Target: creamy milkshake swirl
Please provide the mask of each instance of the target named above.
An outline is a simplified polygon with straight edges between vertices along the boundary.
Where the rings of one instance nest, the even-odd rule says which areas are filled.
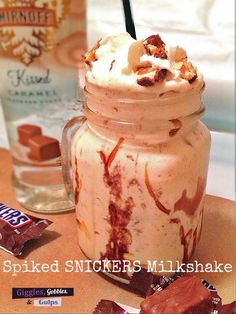
[[[175,47],[166,46],[159,35],[153,35],[144,40],[138,41],[134,40],[128,33],[123,33],[115,36],[108,37],[97,42],[96,46],[88,52],[85,61],[87,65],[86,82],[86,88],[87,104],[90,109],[95,112],[101,113],[108,118],[116,117],[117,119],[139,121],[145,119],[146,121],[158,118],[168,120],[188,116],[202,109],[201,95],[204,85],[203,77],[188,59],[185,50],[179,46]]]

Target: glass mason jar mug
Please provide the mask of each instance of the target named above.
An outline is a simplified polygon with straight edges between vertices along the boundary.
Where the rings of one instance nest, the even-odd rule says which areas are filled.
[[[119,280],[130,274],[123,269],[128,260],[132,264],[136,261],[146,269],[151,261],[163,261],[163,265],[167,265],[170,261],[175,265],[176,261],[187,262],[193,254],[200,237],[210,148],[210,133],[204,124],[198,120],[204,114],[204,107],[201,101],[202,88],[179,94],[165,94],[159,98],[121,99],[86,91],[87,100],[84,109],[84,117],[75,118],[65,128],[63,136],[64,179],[69,193],[74,196],[78,226],[79,247],[90,260],[98,260],[121,261],[121,269],[112,276]],[[70,165],[72,165],[72,177]]]

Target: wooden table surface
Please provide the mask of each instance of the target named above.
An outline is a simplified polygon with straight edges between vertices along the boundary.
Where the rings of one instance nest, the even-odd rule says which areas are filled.
[[[21,257],[17,258],[1,250],[0,251],[0,313],[92,313],[95,306],[100,299],[108,299],[112,300],[135,307],[139,307],[141,297],[110,280],[96,273],[74,272],[64,272],[64,265],[66,260],[79,260],[86,259],[78,247],[77,240],[75,215],[73,212],[55,215],[38,214],[39,217],[46,217],[54,221],[45,232],[41,238],[28,246]],[[207,195],[205,205],[205,212],[201,242],[193,259],[203,264],[211,263],[215,260],[222,263],[229,263],[233,265],[233,271],[220,273],[197,273],[198,276],[205,279],[215,286],[223,299],[223,303],[229,303],[235,299],[236,256],[235,245],[235,202],[225,199]],[[12,287],[30,287],[34,288],[43,287],[69,287],[74,288],[74,297],[62,297],[62,306],[53,308],[45,307],[37,307],[26,304],[28,299],[12,299]],[[11,174],[12,170],[11,159],[8,151],[0,148],[0,202],[4,203],[12,207],[22,210],[27,213],[27,211],[20,206],[15,199],[11,184]],[[50,264],[57,260],[59,261],[59,268],[60,272],[55,273],[51,272],[45,273],[25,273],[21,272],[14,276],[9,272],[3,272],[3,265],[4,261],[9,261],[22,264],[25,261],[31,262],[32,260],[39,263],[45,263]]]

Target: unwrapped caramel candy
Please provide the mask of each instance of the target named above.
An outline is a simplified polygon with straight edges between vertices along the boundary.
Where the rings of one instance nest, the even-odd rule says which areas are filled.
[[[42,131],[40,127],[35,125],[29,124],[23,124],[25,125],[21,125],[17,128],[19,140],[19,143],[25,146],[28,146],[28,143],[31,138],[35,136],[41,135],[42,133]]]
[[[51,159],[60,156],[60,151],[59,142],[57,139],[46,136],[36,136],[31,138],[29,141],[28,145],[30,149],[28,156],[31,159],[39,161],[43,161]]]

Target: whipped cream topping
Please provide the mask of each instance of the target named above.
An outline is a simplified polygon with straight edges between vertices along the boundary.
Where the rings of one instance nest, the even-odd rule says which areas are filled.
[[[127,33],[122,33],[117,35],[108,37],[97,42],[96,46],[89,52],[87,53],[85,61],[87,65],[86,79],[87,85],[95,85],[100,88],[105,88],[108,90],[119,90],[123,93],[136,92],[147,93],[151,93],[159,95],[168,92],[176,93],[183,92],[199,87],[200,89],[203,85],[203,77],[192,64],[188,60],[185,50],[180,47],[172,47],[166,46],[159,35],[153,35],[144,40],[139,41],[135,40]]]

